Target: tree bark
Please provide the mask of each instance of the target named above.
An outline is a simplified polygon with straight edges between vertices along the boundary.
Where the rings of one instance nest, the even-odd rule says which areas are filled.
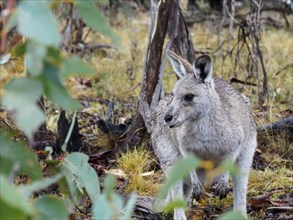
[[[258,135],[266,134],[269,133],[273,135],[284,135],[286,139],[287,138],[290,143],[293,141],[293,117],[287,117],[289,118],[282,119],[272,123],[264,125],[258,126],[257,129]]]
[[[122,151],[135,146],[140,146],[144,136],[146,135],[146,131],[150,129],[151,110],[151,106],[156,106],[152,103],[154,94],[161,91],[161,89],[157,87],[160,77],[160,70],[162,59],[162,53],[170,15],[171,13],[171,7],[173,3],[173,0],[164,1],[156,2],[158,1],[152,0],[151,13],[152,20],[151,29],[149,33],[149,39],[145,61],[143,76],[142,88],[140,98],[139,110],[137,115],[128,129],[125,134],[121,136],[117,146]]]
[[[168,27],[168,34],[170,39],[171,45],[172,50],[177,54],[186,59],[191,63],[194,61],[195,57],[195,52],[191,36],[190,35],[183,15],[180,8],[178,0],[177,0],[173,2],[172,6],[172,10],[170,19]]]

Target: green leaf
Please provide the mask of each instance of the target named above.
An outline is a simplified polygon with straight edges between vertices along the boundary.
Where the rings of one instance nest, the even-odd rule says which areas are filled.
[[[190,172],[200,166],[200,160],[195,157],[196,156],[190,155],[183,159],[178,162],[170,171],[171,174],[164,185],[160,191],[157,196],[160,198],[166,197],[167,193],[172,186],[179,181],[184,179]]]
[[[60,220],[64,220],[68,219],[68,214],[64,204],[59,199],[48,196],[44,196],[39,198],[35,201],[34,206],[38,211],[39,215],[37,219],[47,220],[56,219]]]
[[[67,91],[64,85],[59,76],[59,69],[53,65],[48,63],[45,63],[44,72],[44,74],[42,74],[41,78],[43,82],[45,95],[57,104],[67,110],[75,110],[81,108],[81,104],[72,98]]]
[[[22,43],[18,43],[13,49],[13,50],[12,54],[17,57],[20,57],[24,55],[26,51],[27,43],[28,42],[20,42]]]
[[[5,203],[5,205],[14,209],[18,210],[26,215],[30,215],[31,216],[35,214],[35,211],[33,207],[31,207],[25,197],[20,192],[18,187],[17,187],[13,184],[9,184],[8,181],[7,177],[1,174],[0,175],[0,188],[1,202]],[[4,210],[4,216],[7,216],[6,210]],[[2,209],[1,212],[3,211]]]
[[[136,200],[136,197],[133,193],[128,200],[126,205],[124,209],[124,214],[122,218],[120,219],[130,219],[131,217],[132,212],[133,212]]]
[[[22,192],[22,194],[28,198],[35,192],[42,190],[46,188],[60,180],[63,176],[62,174],[58,174],[55,176],[46,178],[41,180],[35,181],[30,184],[24,185],[20,185],[19,187]]]
[[[32,39],[37,42],[46,46],[58,47],[60,43],[61,39],[61,35],[58,31],[58,24],[56,19],[54,15],[50,9],[49,10],[49,5],[50,1],[21,1],[18,8],[17,21],[17,26],[20,33],[24,36]]]
[[[230,211],[222,215],[217,219],[222,220],[236,220],[234,219],[240,220],[244,220],[248,219],[244,217],[241,213],[242,212],[236,211]]]
[[[62,169],[62,171],[65,176],[67,180],[69,185],[73,182],[77,185],[78,189],[82,192],[84,187],[86,189],[87,193],[92,201],[94,201],[99,197],[100,193],[100,189],[98,177],[94,169],[88,164],[88,160],[89,158],[87,155],[80,153],[75,152],[70,154],[64,159],[64,163]],[[76,194],[76,191],[72,192]]]
[[[3,201],[1,197],[0,198],[0,219],[7,220],[13,220],[17,219],[18,220],[23,219],[28,219],[28,218],[27,214],[20,210],[7,204]]]
[[[63,66],[61,70],[62,75],[65,77],[71,76],[72,74],[87,75],[94,73],[94,69],[84,63],[82,60],[75,56],[73,56],[63,62]]]
[[[224,161],[221,165],[221,167],[224,171],[228,171],[232,176],[238,176],[242,175],[239,169],[232,160],[228,160]]]
[[[183,209],[187,208],[187,206],[186,201],[180,200],[173,200],[173,201],[168,203],[164,208],[164,210],[163,208],[164,212],[168,213],[172,212],[175,208],[185,208]]]
[[[69,141],[72,134],[73,129],[76,121],[76,111],[75,111],[73,116],[72,119],[69,129],[67,133],[66,138],[61,148],[65,153],[67,149],[67,145]]]
[[[26,52],[27,52],[25,56],[27,70],[30,75],[35,76],[39,75],[42,73],[43,67],[44,66],[43,61],[47,53],[47,47],[46,47],[43,45],[33,41],[28,41],[26,48]]]
[[[23,143],[19,143],[13,142],[7,137],[2,134],[0,134],[0,143],[1,141],[0,148],[0,172],[5,174],[8,175],[12,170],[13,166],[19,167],[18,168],[17,174],[26,174],[30,176],[32,180],[40,179],[42,176],[40,167],[35,154]]]
[[[37,129],[45,120],[44,114],[37,105],[37,99],[41,96],[42,92],[42,86],[40,82],[36,80],[27,78],[18,78],[10,81],[4,88],[4,94],[2,102],[7,108],[10,111],[14,112],[14,116],[17,124],[31,140],[32,135]]]
[[[104,182],[104,191],[103,191],[107,197],[108,198],[110,197],[113,192],[115,188],[115,185],[116,181],[114,176],[110,174],[109,174],[105,177]]]
[[[97,200],[95,200],[93,207],[93,215],[95,220],[104,219],[112,219],[112,209],[105,195],[103,194],[99,196]]]
[[[87,25],[96,31],[101,33],[108,37],[118,46],[120,45],[120,41],[118,37],[114,33],[110,27],[110,26],[104,16],[102,16],[100,12],[98,10],[94,2],[95,1],[89,0],[86,1],[82,0],[75,0],[75,5],[79,14]]]

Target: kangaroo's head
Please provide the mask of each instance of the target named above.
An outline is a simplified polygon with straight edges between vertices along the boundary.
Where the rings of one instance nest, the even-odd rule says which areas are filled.
[[[211,77],[212,73],[212,69],[211,58],[207,55],[203,55],[198,58],[194,61],[192,65],[187,61],[170,51],[168,51],[168,56],[175,71],[179,79],[175,85],[173,89],[173,98],[169,108],[165,114],[164,118],[166,125],[172,128],[181,126],[184,122],[189,121],[193,121],[207,114],[211,108],[211,104],[210,99],[214,92],[213,81]]]

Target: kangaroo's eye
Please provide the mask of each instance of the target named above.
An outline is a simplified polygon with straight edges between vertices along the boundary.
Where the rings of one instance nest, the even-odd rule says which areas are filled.
[[[187,94],[184,96],[184,100],[188,102],[191,102],[193,100],[194,96],[193,94]]]

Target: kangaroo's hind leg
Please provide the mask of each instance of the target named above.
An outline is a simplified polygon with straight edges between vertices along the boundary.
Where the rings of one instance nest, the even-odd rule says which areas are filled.
[[[250,169],[252,163],[253,157],[257,143],[256,142],[256,133],[249,141],[248,145],[243,148],[236,160],[236,164],[240,170],[240,174],[237,176],[233,176],[233,184],[234,186],[233,190],[234,204],[234,209],[237,210],[241,211],[243,215],[247,215],[246,205],[246,201],[247,187]]]

